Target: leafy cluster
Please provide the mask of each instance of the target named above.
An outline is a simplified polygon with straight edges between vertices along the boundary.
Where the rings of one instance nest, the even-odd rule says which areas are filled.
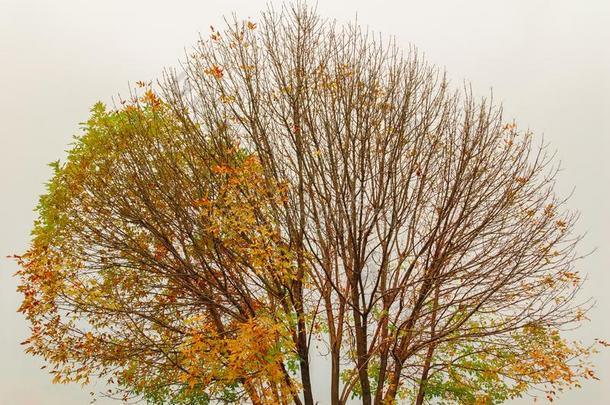
[[[105,377],[127,395],[138,394],[153,402],[206,403],[212,398],[239,399],[247,391],[250,396],[272,396],[285,402],[297,386],[282,364],[287,357],[293,356],[287,329],[281,323],[283,308],[276,303],[281,300],[292,277],[292,254],[280,238],[268,207],[282,202],[282,189],[264,180],[258,159],[227,138],[211,140],[201,133],[194,137],[159,98],[148,89],[143,97],[114,112],[97,103],[64,163],[53,162],[54,175],[40,200],[31,249],[18,258],[22,267],[19,273],[24,298],[20,309],[32,324],[32,335],[26,342],[28,352],[42,356],[51,364],[55,382],[89,382],[92,375]]]

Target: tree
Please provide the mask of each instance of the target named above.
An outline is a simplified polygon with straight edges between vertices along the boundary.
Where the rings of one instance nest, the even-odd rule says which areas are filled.
[[[199,43],[184,62],[185,82],[170,70],[156,92],[142,83],[144,94],[112,112],[98,104],[64,164],[54,163],[55,174],[41,200],[31,248],[19,257],[23,311],[33,325],[26,349],[52,363],[56,381],[88,381],[91,375],[104,376],[126,397],[134,394],[154,403],[206,403],[210,401],[315,404],[310,358],[323,355],[328,361],[332,405],[358,398],[363,404],[424,403],[493,404],[539,389],[552,399],[558,392],[594,376],[587,359],[592,349],[564,339],[561,332],[582,322],[588,305],[575,301],[582,282],[575,268],[579,238],[572,230],[578,216],[552,190],[557,169],[543,142],[536,146],[532,135],[503,120],[501,109],[488,100],[477,101],[469,90],[452,91],[444,74],[411,51],[407,54],[354,25],[340,28],[301,4],[263,13],[258,22],[234,20]],[[312,338],[328,350],[316,352]]]
[[[235,384],[240,384],[250,397],[275,397],[281,403],[296,390],[283,362],[290,361],[290,344],[274,309],[292,275],[292,254],[286,247],[269,217],[268,202],[282,198],[281,187],[264,187],[258,159],[235,144],[217,142],[182,126],[166,106],[149,89],[142,98],[118,111],[109,111],[100,103],[94,107],[83,136],[76,141],[64,165],[52,164],[56,172],[38,206],[40,217],[34,229],[34,241],[29,251],[20,258],[23,300],[21,308],[33,325],[27,351],[40,355],[53,365],[54,382],[88,382],[92,373],[103,375],[152,401],[163,400],[171,393],[172,403],[193,403],[194,394],[205,404],[210,399],[239,399],[242,394]]]

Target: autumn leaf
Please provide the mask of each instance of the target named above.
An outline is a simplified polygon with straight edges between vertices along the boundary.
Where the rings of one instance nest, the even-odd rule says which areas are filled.
[[[217,65],[213,65],[205,70],[205,73],[214,77],[217,79],[221,79],[223,76],[223,70],[218,66]]]

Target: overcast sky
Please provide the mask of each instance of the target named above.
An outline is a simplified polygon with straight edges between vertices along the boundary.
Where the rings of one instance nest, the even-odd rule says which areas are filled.
[[[15,264],[3,256],[23,251],[27,246],[37,198],[51,173],[47,163],[63,156],[72,136],[78,132],[78,123],[87,119],[89,107],[98,100],[109,102],[119,92],[125,94],[128,82],[157,78],[164,67],[174,66],[186,49],[195,43],[199,32],[208,33],[209,25],[221,26],[222,16],[234,13],[255,20],[266,1],[249,0],[153,2],[149,0],[61,1],[0,0],[0,255],[0,405],[82,405],[88,403],[89,393],[104,387],[54,386],[39,360],[24,354],[18,343],[28,336],[27,324],[16,311],[20,298],[15,292]],[[494,98],[504,103],[506,117],[546,138],[562,160],[564,168],[556,188],[564,195],[576,188],[569,206],[582,212],[578,230],[587,234],[581,249],[598,248],[579,268],[589,278],[584,292],[598,301],[589,322],[576,335],[587,342],[596,337],[610,338],[610,301],[608,297],[610,252],[610,190],[610,2],[606,0],[569,1],[543,0],[384,1],[318,0],[318,10],[324,16],[348,22],[357,16],[360,23],[388,35],[395,35],[401,46],[415,45],[433,63],[445,67],[453,84],[459,87],[466,78],[478,94],[486,95],[493,86]],[[601,381],[585,384],[581,390],[570,392],[554,403],[607,405],[610,397],[610,349],[595,358]],[[313,373],[320,378],[317,387],[325,387],[324,373]],[[102,399],[97,404],[110,404]]]

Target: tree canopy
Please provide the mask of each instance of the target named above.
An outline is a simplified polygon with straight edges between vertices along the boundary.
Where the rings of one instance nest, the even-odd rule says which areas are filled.
[[[562,333],[584,321],[587,304],[575,298],[583,283],[576,269],[580,236],[572,231],[578,217],[553,190],[557,167],[545,144],[502,117],[502,108],[487,99],[477,100],[468,89],[452,89],[444,73],[418,56],[355,25],[337,26],[301,3],[262,13],[258,21],[236,19],[202,39],[183,62],[183,72],[169,71],[156,86],[139,82],[133,97],[114,109],[96,103],[64,162],[52,163],[54,173],[40,201],[30,249],[18,257],[22,311],[32,325],[25,350],[46,360],[56,382],[88,382],[93,377],[107,380],[113,395],[161,404],[237,403],[313,405],[320,394],[336,405],[355,399],[365,404],[424,403],[493,404],[538,391],[550,398],[595,376],[587,358],[594,348],[567,340]],[[312,385],[312,372],[328,375],[327,394]],[[328,370],[312,370],[313,357],[322,359]]]

